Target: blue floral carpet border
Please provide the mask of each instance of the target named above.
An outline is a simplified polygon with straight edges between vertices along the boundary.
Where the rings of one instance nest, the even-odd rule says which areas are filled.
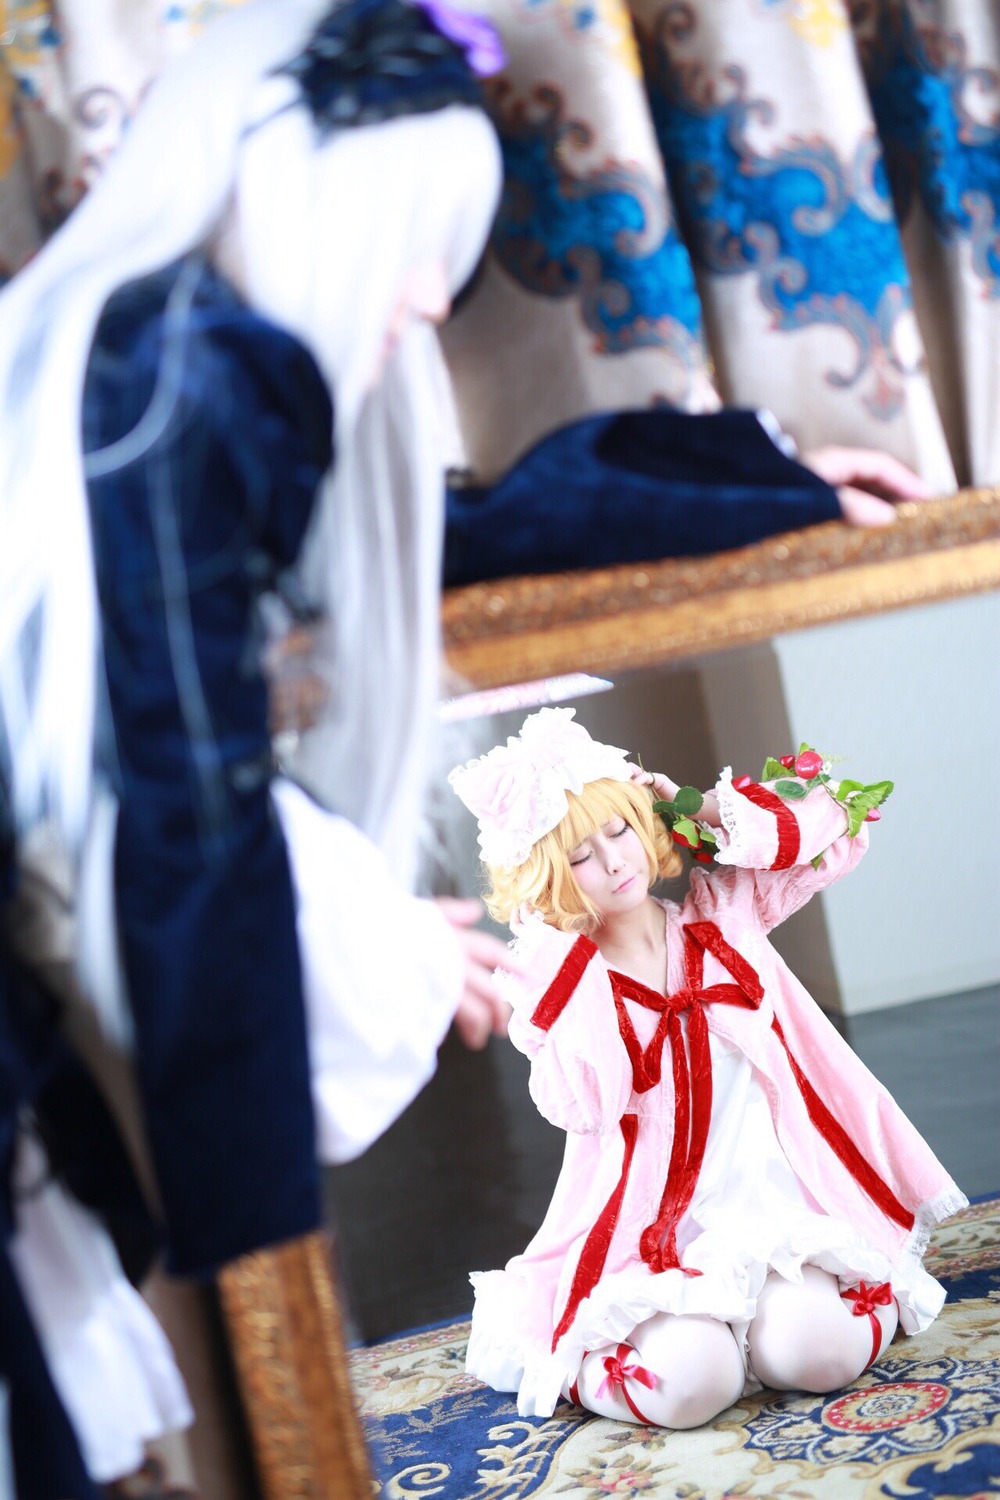
[[[518,1418],[513,1401],[481,1386],[464,1373],[467,1321],[424,1330],[355,1353],[355,1376],[364,1406],[381,1500],[526,1500],[544,1496],[613,1496],[665,1500],[945,1500],[984,1500],[1000,1488],[1000,1208],[1000,1197],[976,1204],[938,1230],[927,1264],[948,1288],[948,1304],[932,1329],[912,1340],[899,1335],[882,1360],[848,1391],[833,1396],[761,1395],[744,1399],[706,1428],[680,1434],[601,1420],[564,1403],[548,1420]]]

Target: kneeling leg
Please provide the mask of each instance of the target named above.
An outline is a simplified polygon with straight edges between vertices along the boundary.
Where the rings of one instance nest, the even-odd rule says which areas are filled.
[[[806,1264],[801,1286],[771,1272],[762,1290],[748,1334],[751,1368],[764,1386],[778,1390],[801,1390],[823,1394],[851,1384],[881,1353],[894,1335],[899,1315],[894,1300],[872,1309],[880,1330],[876,1349],[871,1316],[855,1314],[855,1303],[841,1295],[836,1276]]]
[[[709,1317],[657,1314],[634,1328],[628,1344],[607,1346],[586,1355],[570,1395],[580,1404],[599,1415],[681,1430],[704,1424],[736,1401],[744,1388],[743,1358],[729,1325]]]

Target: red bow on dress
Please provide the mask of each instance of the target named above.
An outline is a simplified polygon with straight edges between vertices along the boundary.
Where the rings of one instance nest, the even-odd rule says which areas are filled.
[[[610,973],[622,1037],[631,1060],[636,1092],[642,1093],[659,1082],[663,1044],[666,1037],[672,1062],[675,1102],[673,1145],[657,1218],[641,1232],[639,1253],[654,1274],[678,1267],[687,1275],[701,1275],[695,1268],[680,1267],[676,1239],[679,1224],[694,1195],[704,1157],[712,1108],[712,1072],[706,1007],[717,1002],[756,1010],[763,996],[763,986],[755,970],[723,937],[715,922],[684,923],[685,987],[665,997],[615,970]],[[651,1045],[642,1051],[623,1005],[625,997],[663,1013]],[[722,982],[707,986],[702,982],[705,951],[717,959],[736,982]],[[680,1015],[688,1013],[689,1064],[680,1024]]]

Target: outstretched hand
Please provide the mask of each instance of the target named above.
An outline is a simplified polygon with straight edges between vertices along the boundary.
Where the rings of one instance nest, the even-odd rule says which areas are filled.
[[[454,930],[463,954],[465,969],[463,989],[454,1017],[455,1027],[466,1046],[476,1051],[485,1047],[491,1035],[506,1036],[511,1007],[497,993],[492,977],[495,969],[501,967],[513,974],[521,973],[520,965],[500,939],[474,927],[484,911],[479,900],[438,897],[435,903]]]
[[[930,499],[930,489],[924,481],[900,461],[881,451],[840,447],[823,447],[801,455],[802,463],[837,490],[843,518],[851,524],[862,527],[877,527],[892,524],[895,519],[894,502]]]

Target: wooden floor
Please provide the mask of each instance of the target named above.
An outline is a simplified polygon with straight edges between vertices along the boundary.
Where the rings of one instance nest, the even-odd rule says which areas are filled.
[[[451,1037],[443,1048],[437,1077],[397,1125],[358,1162],[331,1171],[328,1181],[330,1212],[339,1229],[345,1273],[358,1335],[367,1340],[468,1313],[472,1305],[468,1271],[496,1267],[525,1246],[544,1214],[561,1161],[563,1136],[539,1116],[527,1093],[527,1064],[509,1043],[493,1042],[483,1054],[470,1054]],[[866,1014],[842,1025],[848,1041],[893,1094],[970,1197],[1000,1189],[1000,986]]]

